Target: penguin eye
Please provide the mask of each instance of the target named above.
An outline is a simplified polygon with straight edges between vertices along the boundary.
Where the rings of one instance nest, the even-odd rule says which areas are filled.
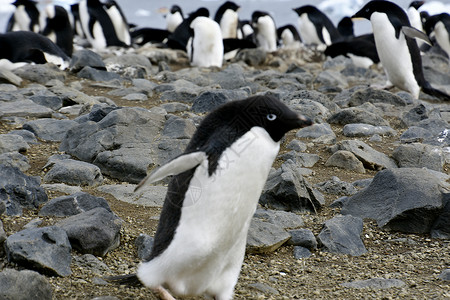
[[[274,114],[269,114],[268,113],[267,118],[269,121],[273,121],[278,117]]]

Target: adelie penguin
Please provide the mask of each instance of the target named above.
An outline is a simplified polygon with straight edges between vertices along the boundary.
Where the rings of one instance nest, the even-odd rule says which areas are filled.
[[[74,35],[73,28],[70,22],[68,13],[62,6],[56,5],[48,5],[45,10],[46,14],[45,26],[41,34],[48,37],[51,40],[64,51],[67,56],[71,57],[73,50],[73,41]]]
[[[166,22],[166,27],[169,32],[174,32],[177,27],[183,22],[184,18],[182,10],[179,5],[173,5],[170,10],[169,13],[165,16]]]
[[[108,0],[105,4],[106,11],[110,18],[112,22],[117,36],[119,40],[128,46],[131,45],[131,37],[129,29],[129,25],[125,15],[120,7],[115,0]]]
[[[286,48],[299,48],[301,44],[302,41],[300,36],[296,28],[292,24],[288,24],[277,29],[277,33],[278,39],[281,43],[281,47]]]
[[[39,22],[39,11],[37,7],[37,2],[30,0],[17,0],[12,4],[17,7],[14,12],[10,18],[8,22],[6,31],[32,31],[37,33],[40,29]]]
[[[273,19],[269,13],[261,11],[254,11],[252,14],[252,24],[254,31],[255,44],[260,48],[267,52],[273,52],[277,50],[277,30]]]
[[[407,16],[404,10],[392,2],[386,1],[370,1],[351,18],[365,18],[371,21],[377,52],[386,73],[388,80],[388,85],[393,85],[410,93],[414,98],[418,99],[421,88],[424,93],[429,94],[443,100],[450,100],[450,96],[443,92],[432,87],[429,82],[425,80],[422,66],[422,62],[419,49],[417,44],[414,38],[419,38],[428,39],[425,34],[411,27]]]
[[[242,100],[232,101],[216,109],[204,118],[183,154],[179,156],[149,175],[138,185],[137,191],[143,186],[159,180],[169,175],[174,175],[170,182],[155,237],[152,252],[148,260],[139,266],[136,274],[108,279],[119,282],[134,283],[139,282],[160,293],[168,300],[170,295],[163,287],[168,288],[171,293],[178,295],[204,295],[220,300],[231,300],[244,258],[248,230],[260,196],[273,162],[277,156],[280,146],[280,141],[288,131],[311,125],[311,120],[294,112],[276,98],[265,96],[255,96]]]
[[[338,41],[340,37],[339,33],[334,25],[328,17],[321,11],[315,7],[310,5],[307,5],[292,9],[299,15],[298,23],[299,25],[299,32],[303,42],[307,45],[316,45],[319,50],[323,50],[327,45],[330,45],[334,42]]]
[[[446,13],[441,13],[441,14],[430,16],[427,20],[424,26],[427,34],[434,37],[437,43],[446,53],[450,59],[450,15]]]
[[[238,28],[239,22],[238,11],[240,7],[236,3],[229,1],[227,1],[219,7],[215,15],[214,19],[220,26],[223,38],[225,39],[232,38],[238,38]]]

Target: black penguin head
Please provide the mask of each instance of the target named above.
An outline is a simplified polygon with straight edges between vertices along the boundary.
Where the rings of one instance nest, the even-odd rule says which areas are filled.
[[[424,1],[412,1],[409,6],[409,7],[413,7],[417,10],[426,2]]]
[[[37,2],[32,0],[17,0],[13,3],[12,4],[17,7],[21,5],[28,6],[36,6],[37,4]]]
[[[352,20],[350,17],[345,17],[341,19],[337,26],[337,29],[340,35],[344,37],[353,37],[354,35],[353,21]]]
[[[355,14],[352,17],[352,19],[357,18],[364,18],[370,20],[371,15],[376,12],[380,13],[384,13],[388,15],[399,15],[404,14],[406,17],[406,14],[402,8],[401,8],[397,5],[389,1],[381,0],[374,0],[369,2]]]
[[[253,25],[257,23],[259,18],[261,17],[270,16],[269,13],[262,11],[254,11],[252,14],[252,23]]]
[[[228,1],[224,3],[221,7],[223,7],[225,12],[228,9],[235,11],[236,11],[241,7],[235,3],[231,1]]]
[[[309,5],[306,5],[292,9],[299,15],[297,16],[300,16],[305,13],[309,14],[313,14],[320,13],[320,12],[315,6]]]
[[[177,5],[173,5],[170,10],[170,13],[173,14],[177,12],[179,12],[183,17],[183,13],[181,8],[179,8],[181,7]]]

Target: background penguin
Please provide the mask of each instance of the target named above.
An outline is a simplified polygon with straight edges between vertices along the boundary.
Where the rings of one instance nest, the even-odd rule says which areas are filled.
[[[167,39],[170,34],[171,33],[167,30],[163,29],[151,28],[145,27],[147,28],[139,28],[134,30],[130,32],[133,42],[133,44],[136,44],[141,46],[146,44],[149,43],[164,43]]]
[[[191,22],[196,18],[202,16],[209,17],[209,10],[203,7],[200,7],[195,11],[189,14],[189,16],[183,20],[183,21],[175,30],[175,31],[168,36],[167,47],[174,49],[179,49],[187,52],[187,45],[189,40],[192,36],[193,32],[190,26]]]
[[[106,11],[110,18],[112,22],[117,36],[119,40],[123,42],[125,45],[130,46],[131,44],[131,38],[129,30],[129,26],[126,17],[117,2],[113,0],[108,0],[105,4]]]
[[[441,14],[430,16],[427,20],[424,27],[428,35],[434,37],[437,43],[446,53],[450,59],[450,15],[446,13],[441,13]]]
[[[48,5],[45,10],[46,16],[45,26],[41,34],[46,36],[62,49],[67,56],[71,57],[73,50],[73,39],[74,35],[72,25],[71,25],[67,11],[61,6]]]
[[[296,48],[300,47],[302,41],[298,32],[296,28],[291,24],[289,24],[278,28],[277,31],[278,40],[282,42],[281,43],[282,47],[287,48]]]
[[[267,12],[259,11],[254,11],[252,14],[252,26],[254,29],[254,38],[257,46],[265,51],[270,52],[276,51],[277,47],[277,30],[273,19]]]
[[[42,35],[29,31],[15,31],[2,34],[0,34],[0,59],[6,59],[13,63],[24,62],[41,64],[49,62],[57,65],[60,69],[64,69],[68,67],[70,59],[62,50],[49,39]]]
[[[17,7],[14,12],[10,18],[8,22],[6,31],[28,31],[39,32],[40,29],[39,24],[39,11],[37,7],[37,2],[30,0],[17,0],[12,4]]]
[[[409,6],[406,12],[408,16],[411,26],[417,29],[417,30],[424,31],[423,26],[422,19],[419,11],[417,10],[426,2],[424,1],[412,1]],[[420,40],[416,40],[417,44],[418,44],[419,48],[424,44],[424,41]]]
[[[74,35],[78,36],[81,38],[86,38],[81,23],[79,15],[79,3],[75,3],[70,6],[71,18],[70,18],[73,29]]]
[[[136,275],[121,276],[108,279],[131,283],[137,279],[148,287],[161,291],[163,285],[176,295],[205,295],[216,299],[227,300],[232,298],[244,257],[248,230],[260,196],[273,162],[278,154],[281,139],[290,130],[311,125],[311,121],[303,116],[297,114],[276,98],[268,96],[255,96],[242,100],[232,101],[216,109],[204,118],[183,154],[174,159],[148,176],[138,186],[137,190],[144,185],[160,180],[169,175],[174,175],[169,184],[152,251],[148,261],[141,264]]]
[[[326,45],[330,45],[334,42],[338,41],[340,37],[339,33],[336,28],[331,21],[325,14],[315,7],[310,5],[306,5],[293,9],[299,16],[298,22],[299,26],[299,32],[301,37],[303,41],[306,45],[317,45],[320,51],[324,49]]]
[[[215,15],[214,19],[220,26],[223,39],[232,38],[238,38],[238,24],[239,22],[238,11],[240,7],[236,3],[229,1],[227,1],[219,7]]]
[[[166,27],[169,32],[174,32],[177,27],[183,22],[184,18],[182,10],[178,5],[173,5],[171,8],[169,13],[165,16],[166,20]]]
[[[342,40],[350,39],[354,37],[354,33],[353,22],[351,18],[349,17],[343,17],[339,22],[337,26],[337,29]]]
[[[353,16],[353,18],[365,18],[370,20],[372,25],[377,52],[384,68],[388,79],[388,83],[392,84],[401,89],[408,91],[414,98],[418,99],[421,88],[426,93],[444,100],[450,100],[450,96],[434,88],[425,80],[422,68],[422,63],[419,49],[414,38],[410,37],[411,33],[409,20],[404,10],[392,2],[386,1],[371,1]],[[420,31],[414,30],[416,35]]]
[[[222,67],[224,55],[224,48],[221,30],[218,23],[207,17],[201,16],[195,18],[190,25],[193,31],[193,34],[187,45],[187,51],[191,66],[202,67],[209,67],[213,66],[218,67]]]
[[[98,0],[81,0],[79,3],[79,10],[80,20],[85,34],[92,47],[98,50],[102,50],[108,46],[114,46],[127,47],[127,45],[118,39],[117,33],[115,31],[114,26],[102,3]]]

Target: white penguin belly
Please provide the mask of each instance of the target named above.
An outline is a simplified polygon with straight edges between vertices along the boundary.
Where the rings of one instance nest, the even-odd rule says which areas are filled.
[[[178,227],[168,248],[159,256],[148,262],[142,264],[139,268],[137,273],[140,280],[147,286],[154,287],[165,285],[174,293],[180,295],[205,294],[231,299],[238,277],[244,256],[248,229],[262,190],[273,162],[279,150],[279,143],[273,141],[267,132],[260,127],[254,127],[222,153],[217,169],[212,176],[208,176],[208,164],[207,160],[197,168],[185,198]]]
[[[230,38],[237,38],[238,15],[235,11],[229,9],[224,12],[224,13],[220,22],[220,25],[223,39]]]
[[[191,24],[191,26],[194,30],[194,37],[192,41],[192,53],[188,54],[191,56],[191,65],[199,67],[208,67],[212,66],[221,67],[223,63],[224,50],[222,36],[220,27],[218,23],[206,17],[197,17]]]
[[[272,18],[269,16],[263,16],[258,19],[258,29],[257,40],[260,48],[268,52],[276,51],[277,47],[277,35],[275,25]]]
[[[395,29],[391,24],[386,14],[376,13],[375,11],[372,15],[370,20],[372,24],[377,52],[384,68],[388,79],[391,83],[401,89],[408,91],[416,98],[419,96],[420,88],[414,76],[411,56],[404,35],[401,31],[398,39],[395,38]]]
[[[439,45],[447,54],[450,58],[450,42],[449,35],[446,29],[444,24],[440,21],[438,22],[437,22],[434,29],[435,33],[436,40]]]
[[[317,33],[315,25],[309,20],[308,16],[304,12],[299,18],[299,30],[301,37],[303,41],[306,45],[310,45],[313,44],[318,45],[322,44]]]

